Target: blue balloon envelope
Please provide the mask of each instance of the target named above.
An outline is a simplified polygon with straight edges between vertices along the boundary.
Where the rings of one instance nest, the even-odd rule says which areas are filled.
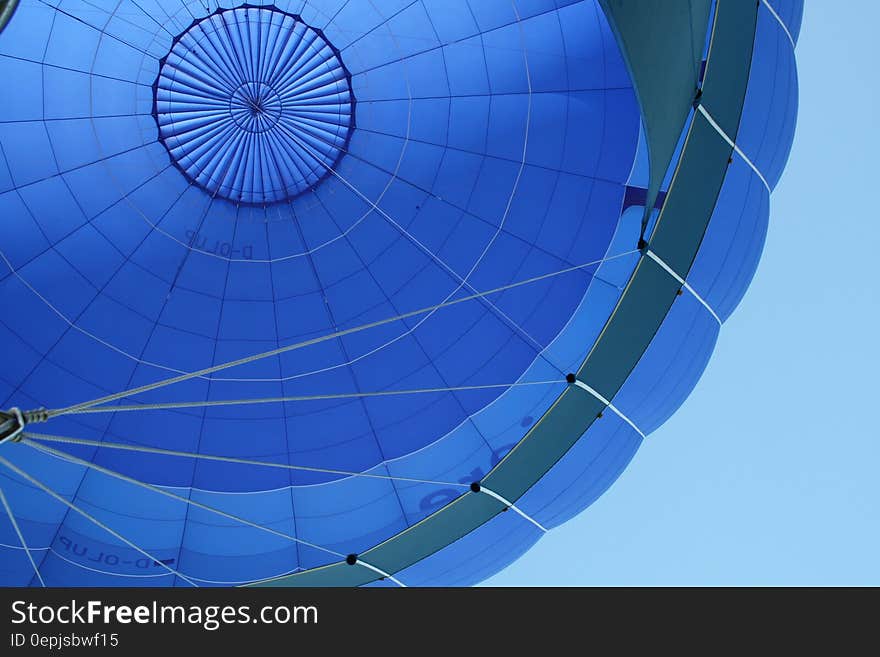
[[[691,56],[686,103],[662,168],[651,98],[667,99],[648,84],[620,2],[544,0],[218,3],[177,0],[123,0],[110,6],[62,0],[8,7],[0,40],[0,70],[11,93],[0,107],[0,298],[3,302],[0,449],[0,584],[16,586],[191,586],[260,584],[455,585],[476,583],[510,563],[549,530],[584,509],[612,484],[645,438],[681,404],[704,369],[722,322],[736,307],[757,265],[767,224],[769,192],[779,179],[792,141],[798,97],[794,54],[802,3],[772,0],[751,8],[737,76],[713,47],[741,29],[724,2],[704,2],[705,14],[680,4],[701,30],[665,36]],[[696,186],[701,138],[724,152],[719,175]],[[657,281],[639,304],[666,303],[641,319],[625,319],[648,273]],[[690,186],[714,190],[706,212],[678,210]],[[683,217],[699,227],[687,258],[676,251],[690,233],[669,231]],[[726,88],[738,89],[737,102],[717,100]]]

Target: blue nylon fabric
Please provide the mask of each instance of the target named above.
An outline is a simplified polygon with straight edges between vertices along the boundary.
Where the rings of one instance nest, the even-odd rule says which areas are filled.
[[[0,39],[0,66],[22,91],[0,111],[0,215],[14,243],[4,244],[0,296],[21,311],[0,323],[9,362],[1,374],[3,405],[60,407],[578,264],[633,248],[613,241],[639,132],[638,107],[614,39],[595,2],[280,2],[259,7],[224,4],[210,18],[201,3],[153,0],[103,10],[77,2],[24,4]],[[58,417],[45,431],[80,438],[375,475],[371,478],[63,445],[71,456],[162,488],[169,496],[21,446],[3,445],[2,455],[124,538],[120,539],[6,470],[1,482],[47,584],[231,585],[276,576],[365,550],[418,521],[458,495],[516,444],[564,388],[563,376],[583,358],[611,310],[636,260],[632,256],[575,272],[466,303],[140,395],[129,402],[195,401],[505,384],[498,388],[404,396]],[[17,556],[3,583],[37,584],[10,524],[3,520],[0,549]],[[291,71],[277,96],[272,67]],[[325,167],[297,165],[323,149]],[[296,34],[317,47],[299,51]],[[508,388],[515,381],[555,383]],[[279,170],[305,172],[281,181]],[[268,166],[283,153],[290,165]],[[340,102],[349,83],[354,102]]]
[[[781,18],[791,34],[794,41],[797,42],[800,31],[802,21],[804,6],[804,0],[769,0],[770,4]]]
[[[760,8],[753,55],[755,63],[752,67],[742,123],[738,135],[737,143],[762,173],[773,189],[778,181],[791,147],[797,115],[797,102],[798,92],[795,56],[791,43],[771,13],[762,4]],[[761,115],[759,110],[765,110],[765,115]]]
[[[735,157],[730,167],[715,210],[697,257],[687,278],[722,319],[727,319],[742,298],[756,270],[765,239],[769,217],[769,192],[755,172],[739,157]],[[759,10],[753,61],[737,143],[772,187],[777,183],[791,148],[797,112],[797,75],[793,51],[786,35],[770,12],[762,5]],[[797,16],[797,22],[787,25],[799,25],[803,3],[789,3],[789,15]]]
[[[510,511],[501,513],[469,534],[442,550],[400,572],[398,579],[410,586],[470,586],[480,582],[514,561],[539,540],[543,532],[514,512]]]
[[[1,245],[0,298],[20,311],[0,320],[0,340],[9,361],[0,373],[0,407],[62,406],[470,293],[460,277],[479,291],[632,249],[641,210],[621,211],[626,185],[640,186],[644,154],[637,149],[639,120],[631,85],[610,31],[595,2],[538,1],[346,3],[342,0],[274,3],[324,34],[350,72],[356,125],[337,165],[312,190],[262,205],[235,205],[187,179],[169,158],[150,111],[159,63],[178,36],[208,12],[198,2],[143,0],[106,14],[75,1],[23,6],[0,38],[0,68],[22,91],[0,110],[0,216],[15,245]],[[397,397],[61,417],[44,426],[48,433],[379,475],[365,478],[63,446],[68,453],[277,532],[272,533],[20,446],[0,445],[0,453],[147,552],[146,556],[5,470],[0,481],[46,582],[51,585],[235,585],[329,563],[377,544],[453,500],[504,456],[565,388],[557,384]],[[638,260],[633,255],[492,297],[497,309],[475,301],[293,352],[136,397],[138,401],[201,400],[558,380],[584,360]],[[682,296],[615,402],[647,432],[673,413],[699,377],[713,346],[718,325],[692,297]],[[766,219],[766,192],[743,163],[734,163],[689,280],[725,318],[740,299],[757,263]],[[608,411],[517,505],[549,528],[577,514],[610,486],[633,456],[642,437]],[[409,585],[473,584],[503,568],[540,538],[541,530],[511,511],[396,576]],[[743,123],[771,112],[773,129],[753,136],[756,156],[780,171],[790,144],[796,89],[767,95],[771,69],[791,80],[795,69],[761,10],[756,55]],[[10,523],[0,517],[1,584],[38,585]],[[772,2],[796,38],[801,3]]]
[[[769,211],[769,193],[755,172],[737,155],[730,166],[714,212],[695,261],[686,279],[724,321],[742,298],[757,267],[766,234]],[[644,433],[648,435],[679,408],[696,384],[711,356],[719,331],[719,324],[694,296],[686,291],[676,301],[644,355],[612,402]],[[791,45],[775,18],[763,5],[760,9],[749,83],[737,142],[773,187],[777,181],[790,151],[797,111],[797,77]],[[516,505],[549,529],[579,514],[615,482],[641,445],[642,437],[620,418],[608,410],[546,475],[516,503]],[[804,3],[794,0],[790,2],[771,1],[796,41]],[[502,553],[517,549],[518,541],[512,537],[502,546],[496,540],[485,538],[482,548]],[[639,155],[629,183],[634,186],[647,179],[643,153]],[[627,215],[641,216],[641,211],[635,206],[624,213],[619,230],[628,230]],[[467,565],[447,574],[448,579],[469,572]]]

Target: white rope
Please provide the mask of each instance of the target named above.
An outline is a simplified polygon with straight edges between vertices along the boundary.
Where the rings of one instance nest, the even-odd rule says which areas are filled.
[[[78,568],[99,574],[122,578],[152,579],[172,576],[170,572],[148,573],[126,573],[114,572],[86,565],[73,560],[56,550],[48,548],[54,556]]]
[[[106,475],[146,489],[209,512],[214,514],[291,541],[341,557],[345,556],[335,551],[259,524],[236,515],[218,509],[128,476],[79,458],[65,452],[35,443],[28,439],[24,439],[20,442],[40,452],[48,454],[69,462],[86,467]]]
[[[0,542],[0,547],[5,548],[17,550],[25,550],[21,545],[13,545],[5,543]],[[48,547],[30,547],[29,549],[33,552],[36,552],[50,550],[52,549]]]
[[[62,436],[27,432],[22,443],[29,439],[40,441],[71,444],[119,450],[205,460],[254,466],[348,476],[426,484],[448,487],[466,487],[469,485],[458,482],[449,482],[369,473],[307,466],[299,466],[289,464],[203,454],[136,445],[100,441]]]
[[[791,33],[787,25],[785,24],[780,16],[768,1],[769,0],[761,0],[762,4],[766,7],[779,24],[783,30],[787,37],[793,49],[795,48],[795,42]]]
[[[461,276],[441,258],[437,255],[396,221],[375,202],[364,194],[360,190],[320,157],[295,131],[291,131],[281,124],[278,125],[287,135],[323,165],[325,169],[338,179],[404,236],[430,258],[460,284],[453,294],[464,287],[472,292],[477,292],[469,280],[503,229],[512,209],[514,198],[519,187],[526,165],[533,107],[532,95],[533,90],[525,36],[519,17],[518,9],[513,6],[518,26],[527,87],[527,107],[522,151],[518,171],[504,210],[494,235],[465,275]],[[562,371],[544,355],[544,347],[532,335],[489,300],[484,300],[487,306],[537,349],[537,353],[552,366]],[[410,109],[412,104],[410,83],[407,75],[406,80],[407,91],[410,96]],[[407,142],[411,125],[407,122]]]
[[[195,582],[166,564],[103,523],[93,516],[62,496],[57,493],[40,481],[36,479],[0,455],[0,463],[24,479],[94,524],[138,552],[188,583],[194,587],[199,587]]]
[[[549,531],[549,530],[514,504],[495,492],[480,484],[480,491],[485,493],[491,497],[497,500],[507,507],[511,509],[545,533]]]
[[[167,577],[171,574],[167,572],[157,573],[119,573],[90,567],[68,558],[61,552],[50,547],[29,547],[31,552],[49,551],[57,557],[78,568],[112,576],[126,578],[138,578],[142,579]],[[192,576],[187,577],[199,583],[226,585],[242,585],[252,583],[256,580],[215,580]],[[263,578],[255,581],[266,581],[266,579],[278,579],[295,573],[303,569],[299,566],[268,578]],[[0,542],[0,548],[6,548],[20,551],[26,549],[19,545],[11,545]]]
[[[751,160],[727,134],[708,112],[701,103],[697,109],[715,130],[733,149],[747,164],[759,178],[769,193],[772,189],[765,177]]]
[[[477,293],[449,300],[365,324],[341,330],[253,355],[155,382],[63,408],[48,411],[48,417],[54,417],[73,413],[145,392],[151,391],[178,383],[201,377],[231,368],[317,344],[330,340],[416,316],[490,295],[548,279],[637,253],[635,249],[587,263],[576,265]]]
[[[704,299],[701,295],[696,292],[692,286],[676,272],[670,267],[654,252],[648,249],[646,255],[650,258],[662,268],[674,279],[688,291],[698,302],[704,306],[717,322],[719,326],[722,325],[722,321],[712,307]]]
[[[333,168],[325,164],[326,169],[388,222],[405,237],[414,244],[457,282],[459,286],[455,293],[463,287],[472,292],[476,292],[475,288],[468,282],[467,277],[463,278],[442,259],[434,253],[418,239],[410,233],[379,206],[360,191]],[[527,341],[531,343],[537,350],[540,356],[545,348],[539,342],[492,302],[485,299],[486,305],[497,315],[504,320]],[[285,130],[291,139],[295,141],[303,148],[317,158],[317,154],[303,141],[296,135],[288,130]],[[476,268],[475,264],[467,276],[469,277]],[[483,256],[488,249],[488,246],[484,251]]]
[[[621,419],[631,426],[644,440],[646,438],[646,434],[630,419],[622,412],[609,400],[604,397],[600,393],[584,382],[576,378],[574,385],[584,390],[604,404]]]
[[[88,566],[69,558],[62,553],[51,548],[43,548],[50,551],[57,557],[78,568],[97,573],[120,578],[152,579],[164,577],[168,577],[171,574],[166,572],[154,573],[127,573],[115,572]],[[190,579],[198,583],[231,586],[237,586],[250,583],[254,580],[213,580],[199,577],[189,576]],[[301,570],[298,566],[296,569],[286,571],[278,575],[273,576],[274,579],[285,577]]]
[[[1,440],[0,439],[0,444],[7,442],[16,442],[23,431],[26,423],[22,411],[17,407],[12,407],[9,412],[13,417],[17,424],[17,428]]]
[[[25,552],[42,587],[45,589],[46,585],[39,570],[16,519],[2,488],[0,488],[0,501],[4,507],[11,523]]]
[[[396,578],[390,574],[358,558],[355,563],[364,567],[378,574],[383,577],[388,579],[395,583],[398,587],[406,588],[406,585]]]
[[[93,407],[71,412],[71,414],[109,413],[154,410],[162,410],[260,404],[362,398],[469,391],[557,384],[565,382],[561,379],[540,381],[527,381],[508,384],[491,384],[464,386],[393,390],[370,392],[362,392],[273,397],[179,402],[155,403]]]

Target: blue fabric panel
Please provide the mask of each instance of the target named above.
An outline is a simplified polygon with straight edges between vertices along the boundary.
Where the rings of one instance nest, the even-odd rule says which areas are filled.
[[[517,506],[548,529],[559,525],[576,515],[592,503],[614,483],[634,455],[641,443],[640,435],[615,414],[607,410],[588,430],[568,453],[533,487],[517,501]]]
[[[796,65],[792,46],[779,24],[766,7],[762,5],[759,15],[753,58],[742,122],[736,140],[738,145],[767,180],[772,189],[780,178],[792,144],[797,114],[797,101],[798,91]]]
[[[743,160],[737,157],[731,163],[715,210],[696,258],[687,277],[688,282],[707,302],[723,321],[731,314],[745,293],[757,267],[767,231],[769,208],[769,193],[759,178]]]
[[[334,333],[345,334],[114,402],[122,405],[192,403],[186,407],[63,415],[38,428],[49,434],[159,451],[149,452],[81,444],[43,443],[95,468],[12,443],[0,444],[0,455],[70,502],[70,507],[2,466],[0,484],[44,581],[53,586],[231,586],[298,572],[363,552],[435,513],[487,474],[551,408],[598,338],[635,269],[642,208],[636,202],[649,174],[638,102],[611,29],[596,0],[435,0],[223,2],[219,8],[188,0],[122,0],[118,5],[22,3],[0,39],[0,71],[18,91],[0,106],[0,227],[0,300],[15,311],[0,318],[0,408],[59,408]],[[735,159],[689,281],[724,318],[733,310],[754,272],[766,227],[768,193],[744,163]],[[656,427],[682,402],[703,369],[718,329],[711,317],[687,292],[678,301],[615,402],[645,432]],[[762,8],[740,145],[774,185],[788,156],[796,111],[797,82],[790,44],[775,18]],[[642,439],[627,423],[608,411],[517,505],[549,528],[589,506],[620,474]],[[407,585],[471,585],[499,570],[531,546],[543,532],[513,510],[397,575]],[[6,513],[0,517],[0,585],[40,584]],[[796,39],[802,3],[772,2]],[[350,329],[433,306],[443,306],[363,330]],[[256,399],[264,403],[225,405],[218,402]]]
[[[511,563],[539,540],[544,532],[511,510],[500,514],[476,530],[437,553],[415,564],[395,575],[406,586],[471,586],[492,575]]]
[[[797,42],[800,31],[803,16],[804,4],[804,0],[769,0],[770,4],[780,17],[782,21],[787,27],[795,42]]]
[[[676,300],[648,348],[613,400],[614,405],[644,433],[649,433],[664,423],[684,401],[698,381],[711,355],[720,327],[717,321],[701,303],[689,292],[685,291]]]

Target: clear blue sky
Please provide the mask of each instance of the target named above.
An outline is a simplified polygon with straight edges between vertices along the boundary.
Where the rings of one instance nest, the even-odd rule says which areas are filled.
[[[486,584],[509,585],[880,585],[880,450],[878,366],[880,362],[880,284],[876,264],[880,241],[875,197],[880,189],[877,155],[880,150],[880,76],[875,69],[880,59],[875,32],[880,20],[880,4],[874,0],[808,0],[798,47],[800,110],[794,146],[785,173],[772,198],[770,230],[759,270],[744,300],[722,330],[713,358],[692,395],[670,421],[649,437],[624,474],[600,500],[571,522],[551,531],[530,552]]]

